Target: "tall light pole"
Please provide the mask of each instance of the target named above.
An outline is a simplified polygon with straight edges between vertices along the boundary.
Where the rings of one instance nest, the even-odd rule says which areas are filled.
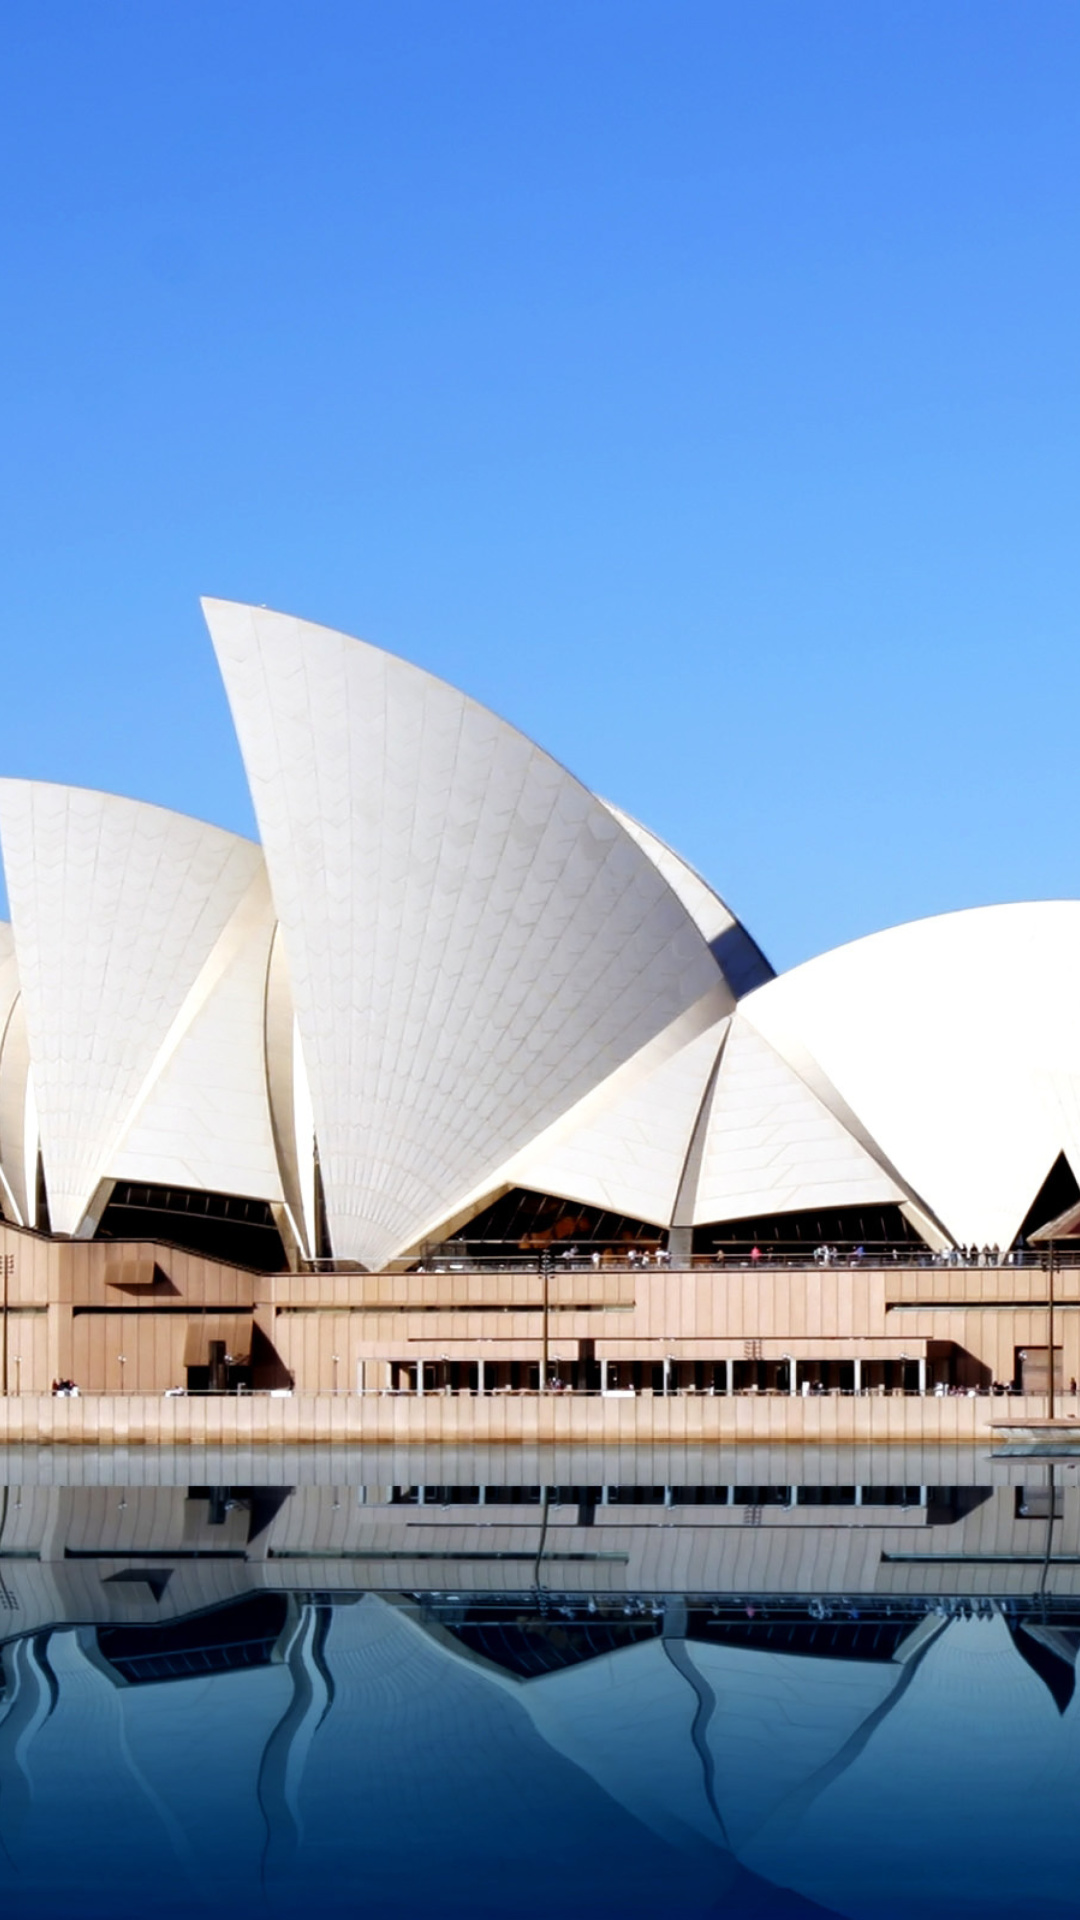
[[[9,1280],[14,1271],[15,1259],[14,1254],[6,1253],[0,1259],[3,1270],[3,1337],[2,1386],[4,1395],[8,1395],[9,1387]]]
[[[541,1390],[546,1393],[548,1389],[549,1357],[549,1313],[550,1281],[552,1258],[550,1248],[544,1248],[540,1254],[540,1269],[542,1277],[542,1345]]]
[[[1055,1243],[1051,1238],[1048,1244],[1047,1274],[1048,1278],[1048,1382],[1047,1387],[1048,1419],[1053,1420],[1055,1416],[1054,1349],[1055,1320],[1054,1313]],[[1053,1501],[1053,1495],[1051,1491],[1051,1508]]]

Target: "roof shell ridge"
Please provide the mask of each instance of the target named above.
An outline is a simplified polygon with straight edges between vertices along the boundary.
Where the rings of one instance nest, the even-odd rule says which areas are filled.
[[[238,842],[249,847],[260,848],[258,840],[186,810],[136,796],[75,783],[42,779],[34,776],[0,775],[0,791],[20,789],[24,791],[111,803],[193,826]]]
[[[857,948],[866,949],[879,942],[885,942],[896,936],[921,937],[934,928],[945,928],[963,921],[973,922],[985,916],[1008,916],[1057,907],[1080,909],[1080,898],[1066,895],[1007,901],[987,902],[965,907],[952,908],[899,921],[859,934],[797,962],[773,976],[778,981],[786,981],[820,965],[851,954]],[[765,991],[771,983],[765,982],[757,991]]]
[[[601,797],[563,762],[512,721],[444,677],[395,652],[331,626],[266,606],[203,595],[199,601],[216,647],[218,638],[211,622],[211,609],[220,609],[227,614],[243,613],[299,630],[308,629],[365,651],[376,661],[385,662],[415,678],[419,682],[450,695],[472,714],[495,724],[526,744],[530,751],[557,771],[563,780],[612,819],[623,842],[638,852],[647,851],[631,829],[635,828],[656,842],[703,886],[744,933],[746,929],[721,896],[678,853],[630,815]],[[658,876],[685,916],[696,926],[696,922],[668,876],[656,867]],[[771,974],[775,972],[752,936],[747,935]]]

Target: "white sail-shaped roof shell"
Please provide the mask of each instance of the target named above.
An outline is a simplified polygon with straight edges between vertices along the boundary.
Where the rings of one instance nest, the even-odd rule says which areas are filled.
[[[264,610],[211,601],[206,610],[231,701],[265,847],[144,803],[35,782],[0,780],[0,829],[14,926],[0,929],[0,1203],[7,1218],[35,1225],[39,1143],[54,1230],[91,1233],[115,1179],[260,1197],[285,1207],[303,1252],[314,1253],[319,1212],[313,1151],[316,1135],[332,1252],[375,1268],[463,1225],[507,1187],[526,1187],[679,1231],[680,1256],[694,1226],[897,1203],[931,1242],[1010,1246],[1059,1155],[1080,1179],[1080,902],[1049,902],[958,913],[873,935],[778,977],[715,891],[647,828],[595,797],[517,730],[432,676],[361,641]]]
[[[902,1203],[910,1197],[886,1169],[758,1032],[740,1010],[732,1018],[703,1120],[699,1159],[685,1216],[688,1222],[705,1223],[813,1209],[832,1209],[877,1203]]]
[[[808,1210],[911,1203],[914,1197],[850,1116],[846,1123],[737,1010],[647,1069],[634,1060],[518,1156],[505,1170],[505,1183],[549,1192],[662,1226],[693,1226]]]
[[[110,1160],[107,1173],[113,1177],[277,1200],[282,1193],[268,1111],[264,1037],[265,988],[274,920],[265,871],[260,867],[221,935],[188,1000],[180,1029],[162,1058],[160,1068]]]
[[[92,1229],[91,1207],[102,1183],[123,1175],[277,1199],[281,1192],[266,1103],[263,1038],[263,986],[273,920],[261,851],[244,839],[172,812],[113,796],[24,781],[0,780],[0,826],[52,1228],[68,1234]]]
[[[804,1076],[811,1061],[958,1245],[1010,1246],[1058,1155],[1063,1153],[1080,1179],[1080,901],[989,907],[913,923],[841,947],[778,978],[741,1002],[740,1017]]]
[[[672,1222],[697,1121],[730,1015],[726,1015],[673,1053],[666,1051],[656,1060],[635,1059],[531,1145],[506,1169],[506,1183],[556,1194],[618,1214],[664,1227]]]
[[[0,1187],[5,1215],[21,1225],[36,1225],[37,1133],[24,1009],[20,991],[13,930],[9,923],[0,923]]]
[[[676,852],[633,817],[606,801],[609,810],[657,867],[700,930],[737,998],[774,978],[774,970],[747,931],[716,891]]]
[[[204,606],[239,733],[286,948],[311,1089],[330,1232],[335,1253],[376,1267],[439,1226],[465,1196],[638,1052],[689,1015],[700,1031],[733,1006],[734,995],[695,921],[650,856],[605,806],[514,728],[427,673],[361,642],[291,618],[226,602]]]

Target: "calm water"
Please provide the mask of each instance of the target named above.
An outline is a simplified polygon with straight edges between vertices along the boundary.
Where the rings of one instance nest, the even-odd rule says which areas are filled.
[[[1080,1641],[1080,1470],[971,1453],[761,1451],[699,1453],[220,1455],[32,1453],[0,1462],[0,1608],[5,1629],[0,1737],[0,1893],[5,1914],[490,1916],[1011,1915],[1080,1915],[1080,1719],[1073,1674]]]

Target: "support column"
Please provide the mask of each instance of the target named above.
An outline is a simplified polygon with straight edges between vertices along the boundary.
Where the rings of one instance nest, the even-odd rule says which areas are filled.
[[[424,1362],[419,1360],[416,1364],[416,1392],[418,1396],[423,1396],[424,1392]]]
[[[102,1216],[110,1200],[115,1183],[114,1179],[102,1179],[97,1185],[86,1210],[72,1237],[77,1240],[89,1241],[93,1239]]]
[[[670,1394],[670,1360],[668,1356],[665,1356],[663,1362],[663,1384],[662,1388],[663,1396],[666,1397]]]
[[[485,1363],[483,1358],[478,1358],[477,1365],[477,1392],[479,1396],[485,1393]]]
[[[608,1389],[608,1368],[609,1362],[605,1359],[601,1359],[600,1364],[600,1387],[601,1395],[607,1394]]]
[[[725,1387],[726,1394],[730,1396],[734,1394],[734,1360],[728,1357],[725,1361],[726,1386]]]
[[[925,1355],[918,1360],[919,1392],[920,1396],[925,1396],[927,1389],[927,1361]]]
[[[270,1202],[271,1214],[280,1236],[288,1270],[294,1273],[303,1271],[303,1252],[294,1228],[292,1216],[288,1207],[282,1202]]]
[[[667,1247],[670,1267],[675,1270],[690,1271],[692,1263],[692,1244],[693,1228],[688,1226],[673,1226],[667,1232]]]
[[[798,1391],[797,1368],[797,1362],[793,1356],[789,1361],[790,1378],[789,1381],[789,1391],[790,1395],[795,1396]]]
[[[73,1339],[73,1311],[69,1305],[50,1303],[47,1308],[47,1374],[50,1379],[74,1378]]]
[[[862,1359],[856,1358],[853,1364],[853,1388],[856,1395],[861,1394],[862,1390]]]

